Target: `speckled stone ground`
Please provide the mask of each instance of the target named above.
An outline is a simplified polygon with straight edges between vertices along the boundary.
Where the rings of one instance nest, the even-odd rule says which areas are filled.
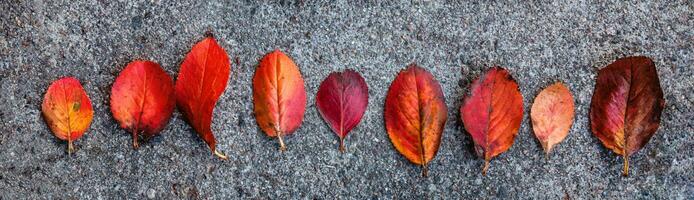
[[[191,198],[212,199],[285,197],[331,199],[401,198],[406,199],[472,198],[553,199],[568,197],[579,199],[694,199],[694,134],[693,125],[694,4],[691,0],[643,1],[638,3],[567,1],[536,3],[517,1],[490,3],[424,1],[384,2],[321,1],[289,2],[148,1],[144,2],[102,1],[8,1],[0,4],[0,199],[74,198],[88,199]],[[231,156],[228,161],[217,160],[176,111],[171,122],[160,135],[136,151],[130,147],[130,136],[112,119],[108,105],[110,87],[119,71],[132,59],[149,59],[158,62],[174,77],[185,54],[210,29],[233,59],[239,58],[240,65],[233,64],[231,79],[215,110],[213,125],[221,150]],[[628,55],[647,55],[655,60],[667,103],[658,132],[644,148],[631,158],[631,177],[621,177],[622,159],[602,146],[589,130],[588,112],[597,70],[616,59]],[[382,114],[386,90],[398,71],[414,61],[432,72],[441,83],[449,110],[449,117],[438,155],[430,165],[430,176],[422,179],[419,167],[410,163],[395,151],[385,132]],[[493,65],[505,66],[519,83],[526,112],[519,134],[510,150],[493,160],[487,177],[480,174],[483,161],[474,155],[470,137],[463,131],[458,109],[471,80]],[[299,66],[306,81],[308,104],[303,126],[291,137],[287,138],[288,152],[278,153],[276,141],[268,138],[257,128],[252,112],[251,78],[261,56],[276,48],[286,51]],[[330,71],[352,68],[363,74],[370,87],[369,107],[362,122],[347,139],[347,154],[337,152],[337,139],[318,115],[314,102],[318,84]],[[69,157],[65,151],[66,145],[51,134],[39,113],[43,95],[50,82],[64,76],[75,76],[81,80],[93,102],[95,117],[90,129],[77,143],[78,152]],[[556,81],[566,82],[575,96],[576,120],[567,139],[546,159],[531,131],[527,112],[534,97],[541,89]]]

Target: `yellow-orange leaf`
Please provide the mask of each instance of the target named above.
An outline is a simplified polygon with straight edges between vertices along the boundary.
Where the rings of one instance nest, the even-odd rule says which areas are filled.
[[[66,77],[55,81],[50,85],[44,97],[42,107],[42,111],[44,118],[55,136],[62,140],[68,140],[68,153],[72,153],[74,150],[72,142],[80,138],[87,130],[93,118],[93,111],[90,100],[83,88],[77,79],[73,77]]]

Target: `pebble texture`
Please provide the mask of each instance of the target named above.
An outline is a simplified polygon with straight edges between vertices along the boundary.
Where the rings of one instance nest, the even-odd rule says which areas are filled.
[[[579,199],[694,199],[694,108],[692,104],[694,83],[694,6],[691,0],[622,2],[563,1],[536,3],[521,1],[491,3],[424,1],[336,1],[273,2],[237,1],[75,1],[10,0],[0,3],[0,172],[0,198],[163,199],[186,198],[214,199],[247,198],[353,198],[454,199],[465,198],[558,199],[567,197]],[[193,44],[202,39],[206,31],[212,31],[232,59],[232,72],[229,83],[214,112],[213,128],[219,143],[217,148],[229,155],[229,161],[218,161],[177,111],[161,134],[137,150],[131,149],[131,136],[117,125],[111,115],[108,105],[111,84],[127,63],[135,59],[148,59],[158,62],[172,77],[176,76],[182,60]],[[643,149],[630,158],[630,177],[622,177],[622,159],[602,146],[590,131],[588,113],[597,70],[618,58],[630,55],[648,55],[655,61],[667,103],[658,132]],[[449,110],[449,117],[437,157],[430,164],[429,178],[422,178],[419,167],[410,163],[394,149],[386,134],[382,115],[385,95],[397,72],[413,62],[429,70],[440,81]],[[495,64],[506,67],[518,82],[523,95],[525,115],[519,134],[510,150],[493,159],[487,177],[481,175],[483,160],[474,155],[471,139],[464,130],[459,115],[461,100],[473,79]],[[278,48],[293,58],[302,71],[306,84],[308,103],[304,123],[294,135],[286,139],[288,151],[279,153],[277,141],[267,138],[257,126],[253,114],[251,78],[261,56]],[[330,71],[352,68],[363,74],[369,86],[369,106],[363,120],[346,139],[347,153],[339,154],[337,139],[315,109],[315,94],[320,82]],[[91,128],[76,144],[78,151],[70,157],[66,152],[66,144],[53,136],[41,117],[40,105],[49,83],[63,76],[74,76],[81,80],[93,103],[95,114]],[[532,133],[528,112],[535,95],[555,81],[563,81],[575,96],[576,120],[567,139],[559,144],[548,160]]]

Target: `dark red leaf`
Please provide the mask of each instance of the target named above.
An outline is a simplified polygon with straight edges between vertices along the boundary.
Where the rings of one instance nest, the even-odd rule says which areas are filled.
[[[659,126],[661,113],[664,108],[665,102],[655,66],[652,60],[645,56],[621,58],[599,71],[591,104],[590,116],[592,133],[598,137],[605,147],[624,157],[623,175],[628,175],[628,158],[644,146],[655,133]]]
[[[339,150],[344,153],[344,139],[351,130],[360,122],[368,103],[368,88],[364,78],[355,71],[347,69],[343,72],[335,72],[330,74],[321,84],[316,95],[316,105],[319,112],[323,118],[330,126],[333,131],[337,134],[340,139],[340,143]]]

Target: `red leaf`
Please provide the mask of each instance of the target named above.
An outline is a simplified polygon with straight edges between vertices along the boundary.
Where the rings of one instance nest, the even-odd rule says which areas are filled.
[[[218,99],[225,89],[229,78],[230,69],[230,65],[228,56],[222,47],[218,45],[213,37],[208,37],[196,44],[186,56],[182,64],[175,87],[176,101],[179,109],[185,118],[198,134],[208,145],[215,155],[223,159],[228,158],[224,154],[216,150],[216,141],[211,129],[211,125],[213,114],[213,110]]]
[[[306,103],[306,94],[304,86],[304,82],[299,69],[291,59],[279,50],[275,51],[266,55],[261,61],[259,66],[256,70],[253,80],[253,87],[254,109],[257,123],[266,134],[271,137],[278,137],[280,144],[280,151],[287,150],[282,137],[293,133],[301,124],[304,115]]]
[[[471,136],[475,145],[476,152],[485,159],[485,165],[483,169],[485,175],[491,159],[496,156],[506,151],[510,148],[519,129],[523,114],[523,106],[522,97],[517,84],[506,70],[500,67],[495,67],[487,71],[484,75],[473,81],[470,94],[466,96],[460,111],[462,120],[467,131]]]
[[[333,131],[337,134],[340,139],[340,143],[339,150],[344,153],[344,139],[349,132],[360,122],[368,103],[368,87],[363,77],[359,73],[348,69],[343,72],[332,72],[321,84],[316,95],[316,105],[319,112],[323,118],[330,126]]]
[[[443,131],[447,118],[447,109],[442,91],[438,82],[433,75],[424,69],[412,63],[408,68],[402,70],[391,84],[386,99],[384,113],[386,127],[390,140],[398,151],[410,161],[422,166],[422,176],[427,176],[427,164],[436,156],[440,143]]]
[[[73,77],[66,77],[55,81],[50,85],[45,95],[42,105],[42,112],[45,120],[56,137],[62,140],[68,140],[68,153],[71,154],[74,150],[73,145],[73,141],[79,139],[87,130],[93,118],[93,110],[90,100],[79,81]]]
[[[561,83],[556,83],[541,91],[535,99],[531,109],[532,127],[536,136],[540,142],[547,155],[555,144],[557,144],[563,140],[568,134],[574,119],[574,104],[572,95],[568,88]]]
[[[591,104],[590,116],[592,133],[598,137],[605,147],[624,157],[624,176],[628,175],[628,157],[643,147],[655,133],[659,126],[661,114],[665,104],[655,65],[649,57],[639,57],[628,57],[619,59],[599,71]]]
[[[134,61],[129,63],[116,79],[112,87],[110,100],[112,116],[119,122],[121,127],[131,132],[133,139],[133,147],[138,149],[138,134],[142,134],[147,139],[159,133],[170,120],[175,104],[175,99],[172,79],[158,64],[150,61]]]

